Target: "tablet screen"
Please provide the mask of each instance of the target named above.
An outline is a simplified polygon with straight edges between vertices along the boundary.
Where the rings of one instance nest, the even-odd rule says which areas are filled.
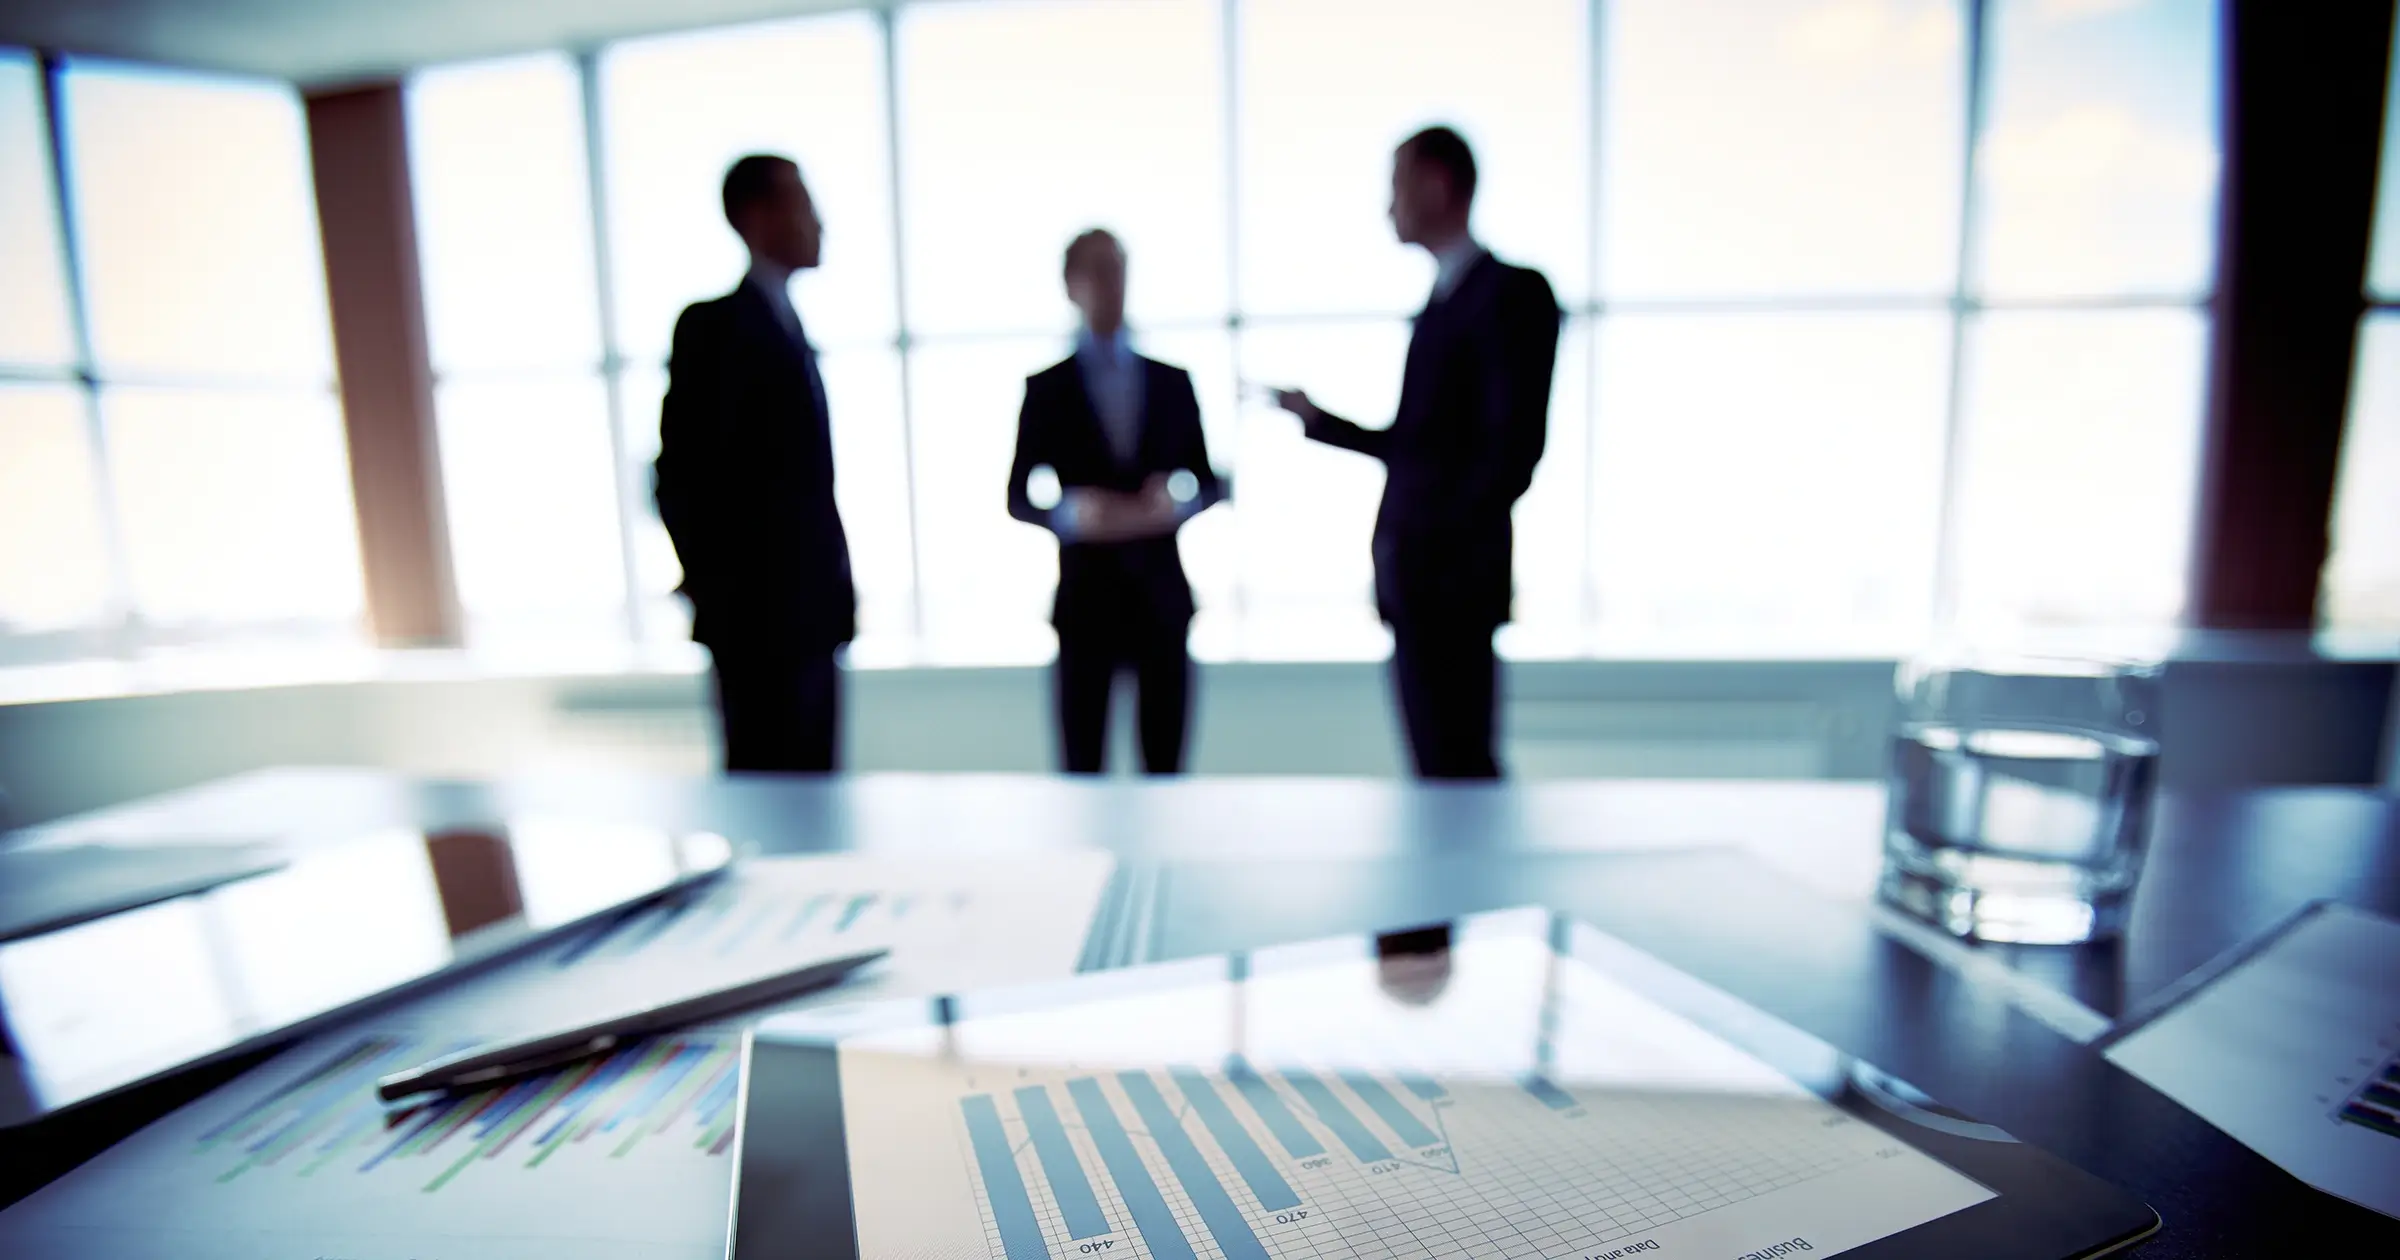
[[[985,1011],[961,1002],[939,1019],[840,1038],[835,1058],[859,1257],[886,1258],[1145,1256],[1338,1259],[1393,1256],[1698,1257],[1728,1260],[1844,1252],[1993,1200],[1995,1190],[1833,1103],[1846,1065],[1828,1052],[1770,1063],[1535,933],[1466,930],[1439,951],[1377,956],[1365,940],[1190,964],[1175,981],[1038,1009]]]

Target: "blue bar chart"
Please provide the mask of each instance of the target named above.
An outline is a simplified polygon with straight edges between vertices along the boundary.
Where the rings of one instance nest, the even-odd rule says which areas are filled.
[[[1552,1110],[1563,1111],[1576,1107],[1578,1103],[1574,1097],[1539,1073],[1528,1073],[1520,1079],[1521,1086],[1530,1094]]]
[[[1146,1072],[1120,1072],[1119,1081],[1209,1231],[1229,1260],[1267,1260],[1267,1254],[1243,1215]]]
[[[1262,1207],[1273,1212],[1299,1206],[1300,1199],[1216,1090],[1215,1086],[1197,1071],[1178,1067],[1169,1074],[1219,1147],[1224,1150]]]
[[[1014,1091],[1020,1113],[1024,1117],[1042,1166],[1074,1240],[1110,1233],[1111,1227],[1101,1210],[1046,1089],[1033,1085]]]
[[[1889,1128],[1604,975],[1570,967],[1532,938],[1494,941],[1487,991],[1456,983],[1436,1001],[1396,1003],[1380,963],[1294,959],[1287,974],[1179,968],[1157,988],[1096,982],[1089,1003],[1004,1002],[844,1038],[839,1053],[859,1255],[970,1260],[1626,1260],[1653,1255],[1697,1260],[1770,1251],[1838,1255],[1996,1197],[1992,1188],[1897,1140]],[[2349,1126],[2379,1120],[2400,1089],[2400,1075],[2346,1086]]]
[[[1236,1056],[1219,1073],[1189,1065],[1068,1075],[1040,1083],[1004,1085],[960,1096],[957,1108],[997,1256],[1011,1260],[1099,1253],[1130,1233],[1159,1260],[1268,1260],[1272,1227],[1304,1220],[1311,1211],[1306,1181],[1342,1172],[1370,1175],[1405,1166],[1457,1175],[1440,1108],[1451,1105],[1451,1087],[1428,1076],[1280,1066],[1263,1073]],[[1532,1116],[1548,1114],[1503,1080],[1492,1081],[1482,1096],[1516,1097]]]
[[[1279,1143],[1292,1158],[1299,1159],[1323,1155],[1324,1147],[1296,1117],[1270,1085],[1253,1071],[1246,1061],[1236,1055],[1229,1063],[1227,1075],[1230,1082],[1259,1116]]]
[[[1196,1254],[1096,1079],[1086,1077],[1069,1081],[1066,1086],[1118,1193],[1153,1255],[1168,1260],[1195,1260]]]
[[[1352,1155],[1362,1163],[1377,1163],[1393,1159],[1391,1148],[1372,1132],[1340,1098],[1324,1079],[1308,1071],[1287,1068],[1280,1073],[1283,1078]]]
[[[995,1220],[1007,1260],[1045,1260],[1050,1254],[996,1105],[990,1095],[971,1095],[960,1102],[984,1185],[986,1202]]]
[[[1407,1146],[1425,1147],[1439,1144],[1441,1137],[1369,1074],[1357,1072],[1344,1072],[1340,1078]]]

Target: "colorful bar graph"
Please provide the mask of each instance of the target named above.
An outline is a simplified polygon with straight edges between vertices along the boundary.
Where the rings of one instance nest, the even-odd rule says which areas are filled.
[[[849,901],[833,927],[836,934],[848,931],[878,898],[874,892],[854,895]]]
[[[1393,1155],[1386,1145],[1361,1123],[1325,1082],[1311,1073],[1297,1069],[1285,1069],[1280,1073],[1284,1078],[1353,1155],[1362,1162],[1374,1162],[1392,1159]]]
[[[1439,1144],[1443,1139],[1413,1113],[1372,1076],[1362,1072],[1349,1071],[1340,1074],[1342,1081],[1409,1147],[1424,1147]]]
[[[1151,1078],[1145,1071],[1120,1071],[1118,1081],[1135,1107],[1135,1111],[1226,1260],[1268,1260],[1268,1253]]]
[[[1095,1078],[1076,1078],[1067,1083],[1068,1092],[1150,1254],[1158,1260],[1196,1260],[1196,1254]],[[1018,1260],[1012,1251],[1008,1260]]]
[[[2382,1065],[2376,1076],[2365,1083],[2348,1099],[2336,1114],[2340,1120],[2392,1137],[2400,1138],[2400,1055]]]
[[[1397,1074],[1396,1078],[1411,1094],[1422,1100],[1431,1101],[1447,1098],[1447,1090],[1441,1083],[1429,1077],[1415,1074]]]
[[[2352,1102],[2345,1105],[2340,1115],[2344,1121],[2396,1138],[2400,1138],[2400,1117],[2357,1102]]]
[[[368,1176],[421,1160],[434,1168],[422,1190],[436,1192],[473,1167],[516,1155],[520,1170],[536,1169],[595,1132],[622,1131],[611,1157],[622,1157],[643,1139],[687,1123],[699,1132],[692,1146],[717,1155],[730,1148],[739,1044],[728,1038],[660,1039],[550,1074],[478,1093],[446,1097],[390,1118],[372,1092],[375,1079],[396,1067],[452,1052],[462,1046],[385,1037],[365,1039],[202,1135],[193,1153],[236,1156],[217,1177],[221,1182],[278,1165],[304,1178],[341,1164]]]
[[[1071,1239],[1080,1240],[1113,1232],[1113,1227],[1103,1215],[1083,1169],[1045,1088],[1037,1085],[1018,1088],[1014,1096],[1059,1209],[1068,1226]]]
[[[701,1095],[710,1090],[724,1077],[735,1072],[738,1065],[738,1050],[731,1042],[712,1047],[692,1064],[684,1077],[668,1092],[664,1103],[648,1110],[635,1122],[632,1133],[611,1153],[615,1157],[623,1157],[643,1138],[665,1132],[679,1115]]]
[[[248,1158],[219,1176],[227,1182],[252,1167],[273,1161],[262,1157],[283,1136],[297,1134],[300,1141],[323,1130],[323,1113],[340,1106],[411,1052],[411,1042],[391,1038],[368,1038],[356,1043],[316,1069],[292,1081],[201,1136],[198,1150],[205,1151],[234,1142]]]
[[[781,939],[789,939],[808,925],[820,911],[834,900],[834,893],[823,893],[810,898],[806,901],[781,933]]]
[[[960,1099],[976,1160],[1007,1260],[1049,1260],[1050,1254],[995,1102],[989,1094],[976,1094]]]
[[[716,951],[719,956],[731,956],[745,944],[754,931],[771,919],[778,916],[781,908],[773,905],[764,905],[752,912],[735,931],[731,932],[720,941]]]
[[[680,894],[661,904],[650,913],[638,929],[627,934],[625,945],[620,953],[637,953],[675,928],[698,903],[696,899],[688,894]]]
[[[1227,1078],[1264,1123],[1289,1156],[1297,1160],[1324,1154],[1324,1147],[1291,1112],[1280,1095],[1238,1055],[1228,1060]]]
[[[1520,1086],[1552,1110],[1567,1110],[1579,1105],[1576,1099],[1539,1073],[1528,1073],[1520,1079]]]
[[[531,1126],[554,1103],[596,1070],[597,1063],[588,1063],[577,1070],[545,1081],[527,1083],[534,1088],[514,1090],[509,1106],[502,1108],[480,1134],[482,1140],[465,1151],[459,1158],[424,1187],[428,1193],[437,1191],[478,1160],[496,1156],[520,1133]]]
[[[1263,1209],[1277,1211],[1299,1206],[1299,1198],[1212,1085],[1200,1072],[1189,1068],[1173,1068],[1169,1074],[1192,1109],[1233,1164]]]
[[[567,1145],[574,1135],[576,1123],[598,1098],[605,1096],[633,1067],[637,1060],[631,1056],[619,1055],[606,1060],[592,1077],[560,1103],[557,1116],[548,1129],[534,1139],[536,1150],[527,1167],[537,1167]]]

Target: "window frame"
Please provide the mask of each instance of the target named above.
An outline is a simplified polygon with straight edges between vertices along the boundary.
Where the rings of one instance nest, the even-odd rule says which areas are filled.
[[[45,181],[65,288],[71,359],[63,365],[41,366],[0,362],[0,381],[70,386],[79,396],[83,431],[107,567],[104,600],[95,618],[80,625],[25,633],[0,633],[0,667],[60,664],[101,659],[128,659],[166,651],[256,646],[279,652],[298,648],[347,653],[368,643],[362,554],[361,601],[356,614],[335,618],[307,616],[241,616],[164,623],[143,615],[134,588],[122,503],[111,458],[104,392],[117,387],[285,392],[327,399],[335,424],[341,424],[340,398],[330,354],[322,372],[299,376],[104,369],[96,355],[89,303],[86,242],[77,215],[65,79],[80,66],[182,74],[104,58],[72,57],[47,49],[16,49],[31,61],[39,97]],[[342,497],[351,496],[345,464]],[[327,344],[331,343],[330,310],[326,312]],[[193,77],[239,79],[245,76],[198,75]]]
[[[1911,312],[1948,319],[1949,353],[1939,426],[1940,476],[1926,633],[1953,623],[1960,607],[1966,368],[1975,320],[1987,313],[2066,312],[2100,309],[2192,310],[2206,322],[2220,282],[2212,273],[2198,293],[2036,297],[1988,296],[1975,278],[1982,233],[1978,164],[1993,92],[1989,53],[2003,0],[1955,0],[1963,38],[1954,266],[1947,292],[1868,292],[1789,297],[1612,297],[1605,286],[1602,194],[1610,169],[1606,150],[1611,0],[1586,0],[1583,137],[1587,146],[1581,251],[1588,274],[1564,278],[1565,315],[1595,346],[1613,316],[1657,314]],[[630,427],[656,421],[630,412],[628,378],[663,367],[651,354],[629,355],[618,327],[608,180],[609,148],[601,63],[610,48],[643,42],[637,38],[562,51],[578,81],[593,279],[598,299],[599,378],[604,395],[625,606],[613,632],[638,649],[658,648],[675,625],[643,587],[647,485]],[[916,356],[931,347],[1026,334],[1022,326],[919,332],[910,319],[901,67],[902,7],[927,0],[843,6],[870,15],[879,44],[895,331],[859,346],[895,355],[907,532],[906,627],[859,654],[860,663],[896,666],[958,662],[954,648],[933,654],[928,646],[926,568],[921,551],[929,505],[917,485],[919,400],[910,386]],[[54,372],[0,366],[0,378],[69,381],[83,392],[112,566],[109,613],[92,627],[62,634],[0,636],[0,661],[80,655],[121,656],[176,642],[174,634],[143,624],[133,605],[98,403],[104,381],[95,370],[58,99],[62,60],[38,53],[50,147],[48,176],[60,230],[77,358],[71,369]],[[1147,329],[1224,335],[1235,379],[1203,383],[1202,396],[1238,397],[1245,335],[1270,328],[1352,324],[1390,318],[1371,306],[1280,315],[1249,310],[1242,287],[1243,23],[1246,0],[1213,0],[1219,9],[1223,115],[1216,119],[1223,161],[1227,313]],[[1588,456],[1571,476],[1580,481],[1579,606],[1572,625],[1545,623],[1542,648],[1501,640],[1502,652],[1519,657],[1612,656],[1646,649],[1622,642],[1601,614],[1602,575],[1595,570],[1596,476]],[[1252,630],[1255,578],[1235,562],[1213,617],[1211,659],[1302,660]],[[1579,417],[1580,441],[1569,444],[1588,451],[1601,432],[1597,353],[1584,355]],[[1238,481],[1242,454],[1236,441],[1212,452]],[[1239,432],[1247,411],[1212,420],[1212,431]],[[814,14],[716,28],[798,24],[828,15]],[[1859,643],[1860,651],[1907,650],[1915,643]],[[2370,297],[2370,311],[2400,311],[2400,301]],[[2222,11],[2212,17],[2222,42]]]

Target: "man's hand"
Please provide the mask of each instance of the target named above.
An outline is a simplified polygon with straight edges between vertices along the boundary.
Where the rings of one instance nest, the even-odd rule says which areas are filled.
[[[1064,502],[1071,508],[1075,541],[1118,542],[1158,536],[1173,532],[1177,524],[1175,507],[1164,475],[1152,475],[1138,492],[1128,493],[1084,486],[1067,491]]]
[[[1306,425],[1313,425],[1324,419],[1325,413],[1307,395],[1304,390],[1279,388],[1271,391],[1275,405],[1299,418]]]

